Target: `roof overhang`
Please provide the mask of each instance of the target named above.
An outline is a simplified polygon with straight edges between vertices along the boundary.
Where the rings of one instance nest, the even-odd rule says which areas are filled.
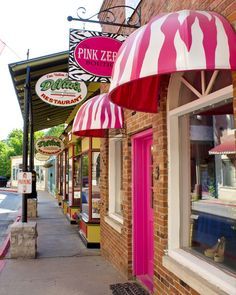
[[[35,91],[35,85],[39,78],[49,73],[56,72],[68,72],[68,62],[69,52],[67,51],[62,52],[27,60],[15,63],[9,64],[9,68],[15,90],[20,108],[24,118],[24,86],[26,79],[26,70],[29,65],[30,69],[30,86],[32,98],[32,102],[33,120],[34,131],[37,131],[53,127],[54,126],[65,123],[69,124],[73,119],[75,114],[79,107],[79,105],[66,107],[59,107],[46,103],[39,98]],[[88,93],[86,99],[100,93],[100,87],[99,83],[90,83],[87,85],[88,89]]]

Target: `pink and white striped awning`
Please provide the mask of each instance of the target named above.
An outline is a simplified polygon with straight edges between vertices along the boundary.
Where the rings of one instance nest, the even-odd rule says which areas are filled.
[[[123,128],[123,113],[122,108],[112,103],[108,98],[107,94],[100,94],[90,99],[84,103],[78,111],[75,117],[72,130],[72,133],[78,136],[95,137],[105,137],[107,133],[107,129],[111,129],[115,128],[116,129]]]
[[[148,23],[130,35],[123,44],[120,49],[116,60],[113,67],[112,81],[110,88],[109,98],[113,102],[123,107],[140,111],[153,112],[157,112],[159,89],[160,75],[180,71],[225,69],[236,70],[236,34],[229,22],[223,17],[215,12],[205,11],[199,11],[183,10],[177,12],[162,14],[155,17]]]
[[[209,154],[212,155],[220,155],[227,154],[225,155],[232,154],[236,154],[236,138],[234,134],[230,134],[232,135],[225,136],[223,141],[221,143],[210,150],[209,149]]]

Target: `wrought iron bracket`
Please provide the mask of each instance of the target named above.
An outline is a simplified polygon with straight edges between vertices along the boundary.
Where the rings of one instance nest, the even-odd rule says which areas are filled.
[[[140,7],[136,9],[130,6],[119,5],[117,6],[111,7],[107,9],[99,11],[99,12],[87,18],[82,17],[81,14],[86,14],[86,9],[83,7],[79,7],[77,10],[77,18],[70,16],[66,17],[68,21],[78,21],[86,23],[86,22],[93,23],[109,25],[122,27],[135,28],[139,28],[141,25],[141,7]],[[132,17],[127,18],[123,23],[116,22],[117,17],[116,16],[114,12],[116,10],[117,12],[119,8],[129,9],[133,11],[132,13]],[[102,14],[103,13],[107,13],[106,21],[102,21],[96,20],[94,18]],[[136,20],[133,24],[133,16],[136,15],[135,20]]]

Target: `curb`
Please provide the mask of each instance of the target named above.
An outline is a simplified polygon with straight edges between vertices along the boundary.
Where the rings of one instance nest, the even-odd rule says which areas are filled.
[[[0,248],[0,274],[1,272],[5,266],[6,262],[3,260],[6,255],[8,252],[10,245],[10,234],[8,234],[3,244]],[[17,218],[16,219],[13,224],[17,222],[21,219],[21,209],[19,209]]]
[[[9,233],[5,240],[3,244],[0,248],[0,259],[3,259],[6,255],[9,249],[10,245],[10,235]]]
[[[10,234],[8,234],[3,244],[0,248],[0,259],[3,259],[6,255],[9,249],[10,245]],[[19,222],[19,221],[21,217],[19,214],[13,224],[17,222]]]
[[[19,192],[15,189],[4,189],[0,188],[0,192],[8,192],[13,193],[17,193]]]

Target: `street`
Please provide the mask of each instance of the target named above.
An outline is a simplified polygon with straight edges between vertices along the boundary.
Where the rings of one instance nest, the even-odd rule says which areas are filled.
[[[9,192],[2,192],[4,191],[0,192],[0,248],[9,233],[9,225],[11,225],[15,220],[18,214],[18,209],[20,208],[21,204],[21,198],[22,197],[17,194]]]

